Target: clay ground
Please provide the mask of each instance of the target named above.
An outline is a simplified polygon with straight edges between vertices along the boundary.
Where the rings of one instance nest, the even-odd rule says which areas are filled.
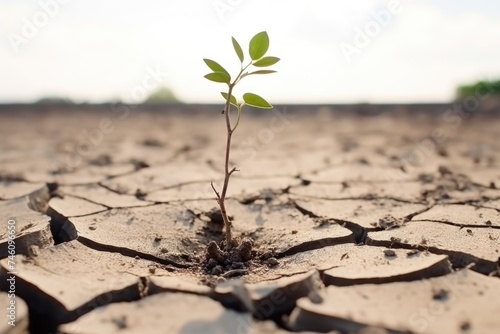
[[[0,284],[4,292],[12,288],[9,271],[15,271],[16,327],[8,326],[5,314],[1,318],[1,333],[38,333],[57,332],[69,334],[125,333],[287,333],[291,332],[370,333],[498,333],[500,326],[500,289],[499,268],[500,246],[500,128],[498,115],[444,114],[447,106],[406,108],[358,107],[350,113],[327,107],[282,108],[252,116],[246,113],[235,135],[231,162],[240,169],[230,183],[228,206],[236,237],[253,239],[253,261],[225,266],[205,264],[205,245],[223,238],[210,181],[221,187],[225,132],[223,117],[217,108],[171,106],[166,112],[107,108],[59,110],[20,110],[0,113],[0,267]],[[15,228],[15,259],[7,258],[10,226]],[[2,291],[0,297],[3,313],[11,299]]]

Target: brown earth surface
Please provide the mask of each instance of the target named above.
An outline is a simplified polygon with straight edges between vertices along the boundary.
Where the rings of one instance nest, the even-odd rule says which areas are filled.
[[[498,333],[500,326],[500,176],[499,116],[483,114],[442,117],[446,107],[408,111],[404,106],[385,112],[338,112],[329,107],[277,108],[268,113],[246,113],[234,137],[231,163],[241,171],[234,174],[229,187],[227,206],[235,237],[253,240],[252,259],[221,266],[206,263],[207,244],[224,238],[210,181],[221,188],[225,133],[224,119],[213,106],[172,106],[160,111],[137,109],[126,115],[108,110],[38,110],[0,112],[0,288],[2,310],[9,306],[10,272],[15,271],[16,327],[0,322],[1,333],[45,333],[86,334],[109,333],[265,333]],[[15,221],[15,258],[9,258],[9,227]]]

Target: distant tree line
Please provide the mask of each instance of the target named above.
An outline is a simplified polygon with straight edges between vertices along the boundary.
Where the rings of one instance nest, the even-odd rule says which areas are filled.
[[[153,104],[176,103],[180,103],[179,99],[175,95],[172,90],[166,87],[162,87],[150,94],[142,103],[147,104]],[[48,105],[71,105],[76,104],[74,101],[68,98],[55,96],[46,96],[48,97],[43,97],[36,101],[35,104]],[[84,101],[83,104],[87,104]]]
[[[57,105],[62,104],[60,105],[76,104],[72,100],[68,98],[57,97],[53,96],[55,97],[50,96],[52,97],[45,97],[41,98],[34,103],[36,104],[53,105]]]
[[[458,99],[463,99],[469,96],[474,96],[478,94],[478,92],[481,94],[489,94],[493,95],[500,96],[500,79],[495,81],[479,81],[473,84],[463,85],[458,87],[456,93]]]

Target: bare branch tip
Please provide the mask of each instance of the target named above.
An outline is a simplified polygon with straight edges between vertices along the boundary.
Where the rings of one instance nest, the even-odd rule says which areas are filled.
[[[231,175],[235,172],[239,172],[240,170],[235,167],[234,166],[228,174]]]
[[[212,180],[211,182],[211,186],[216,195],[218,204],[220,201],[220,195],[219,193],[215,188]]]

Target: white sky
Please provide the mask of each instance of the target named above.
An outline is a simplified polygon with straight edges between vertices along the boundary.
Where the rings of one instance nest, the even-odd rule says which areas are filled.
[[[148,68],[168,73],[161,83],[171,88],[182,101],[187,103],[222,102],[219,93],[225,86],[207,81],[203,76],[209,71],[201,58],[212,58],[229,69],[237,69],[239,63],[231,45],[231,36],[235,36],[246,52],[249,39],[256,33],[266,29],[271,42],[269,54],[283,59],[274,67],[279,73],[266,76],[254,76],[244,80],[236,95],[249,91],[262,95],[272,103],[412,102],[452,100],[456,85],[479,79],[495,79],[500,77],[500,2],[485,0],[472,1],[460,0],[388,0],[384,1],[364,0],[311,0],[190,0],[152,1],[44,0],[36,1],[0,0],[0,102],[30,102],[44,96],[68,97],[77,101],[101,102],[116,98],[134,100],[130,96],[148,74]],[[344,43],[353,44],[357,29],[376,28],[372,14],[386,10],[390,1],[399,3],[400,12],[392,15],[389,24],[372,37],[368,46],[362,48],[347,61],[339,47]],[[17,53],[10,40],[25,36],[27,21],[41,26],[17,47]],[[45,23],[42,4],[59,4]],[[227,7],[225,12],[217,11],[216,5]]]

